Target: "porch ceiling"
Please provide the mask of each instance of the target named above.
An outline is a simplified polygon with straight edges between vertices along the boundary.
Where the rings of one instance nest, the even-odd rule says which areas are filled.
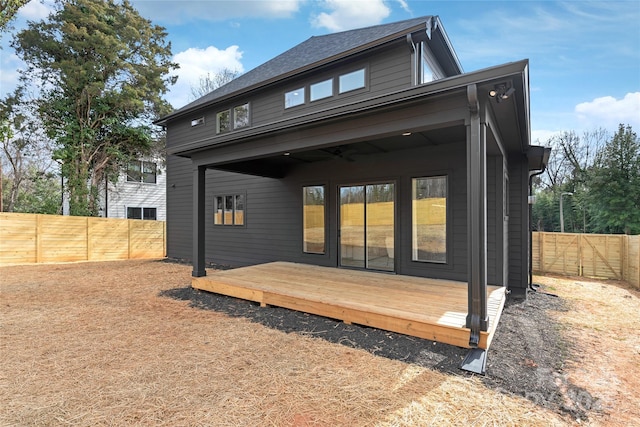
[[[347,142],[315,149],[303,151],[293,151],[272,156],[221,165],[216,165],[216,169],[275,178],[281,178],[285,176],[296,167],[307,164],[340,159],[350,163],[365,160],[368,156],[429,146],[443,145],[466,140],[466,128],[462,125],[439,128],[416,130],[407,130],[408,135],[399,134],[354,142]]]

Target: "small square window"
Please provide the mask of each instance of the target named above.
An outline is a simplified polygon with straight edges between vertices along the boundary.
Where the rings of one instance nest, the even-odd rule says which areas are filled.
[[[205,124],[204,117],[199,117],[201,118],[193,119],[191,122],[191,126],[193,127]]]
[[[285,93],[285,108],[290,108],[296,106],[301,105],[305,103],[305,89],[306,88],[302,87]]]
[[[339,78],[339,93],[344,93],[353,90],[365,87],[365,69],[361,69],[345,74],[341,75]]]
[[[310,101],[313,101],[333,96],[333,79],[327,80],[310,85]]]
[[[221,111],[216,114],[216,133],[223,133],[227,132],[231,130],[230,111],[226,110],[227,111]]]
[[[245,223],[245,194],[236,194],[234,195],[230,195],[214,196],[214,225],[237,226],[243,226]]]
[[[242,105],[234,107],[234,129],[237,129],[249,126],[249,104],[247,103]]]

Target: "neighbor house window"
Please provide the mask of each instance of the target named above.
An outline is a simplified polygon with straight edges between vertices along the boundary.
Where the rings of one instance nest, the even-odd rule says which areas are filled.
[[[157,209],[155,208],[130,207],[127,207],[127,218],[130,219],[157,220]]]
[[[191,126],[193,127],[205,124],[204,117],[199,117],[201,118],[193,119],[191,122]]]
[[[333,96],[333,79],[329,79],[324,81],[313,84],[310,85],[310,101],[313,101]]]
[[[307,186],[303,188],[303,251],[306,253],[321,254],[325,253],[325,186]]]
[[[446,263],[447,257],[447,176],[435,176],[412,179],[412,260],[429,262]]]
[[[242,105],[234,107],[233,111],[234,115],[234,129],[237,129],[249,126],[249,104],[247,103]]]
[[[244,225],[245,221],[245,198],[244,194],[236,194],[234,195],[230,195],[214,196],[214,225]]]
[[[217,113],[216,116],[216,133],[223,133],[227,132],[231,130],[231,119],[229,110],[225,110]]]
[[[306,88],[302,87],[285,93],[285,108],[289,108],[300,105],[305,103],[305,89]]]
[[[133,182],[156,183],[157,171],[156,164],[152,162],[140,161],[129,162],[127,169],[127,182]]]
[[[361,69],[356,71],[355,71],[339,76],[339,93],[342,93],[365,87],[365,69]]]

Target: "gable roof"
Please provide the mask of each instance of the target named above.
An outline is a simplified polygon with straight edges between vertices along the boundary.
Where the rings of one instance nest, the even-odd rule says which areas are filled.
[[[283,79],[388,42],[418,31],[426,31],[439,42],[439,48],[433,49],[450,75],[462,73],[462,69],[437,16],[424,16],[407,20],[319,36],[314,36],[213,91],[175,111],[155,123],[164,124],[169,119],[177,117],[196,109],[230,97],[238,96],[245,92]]]

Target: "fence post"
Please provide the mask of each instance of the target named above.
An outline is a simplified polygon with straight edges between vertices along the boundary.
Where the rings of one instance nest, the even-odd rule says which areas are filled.
[[[42,261],[42,215],[37,213],[36,218],[36,227],[35,231],[36,235],[36,263],[41,263]]]

